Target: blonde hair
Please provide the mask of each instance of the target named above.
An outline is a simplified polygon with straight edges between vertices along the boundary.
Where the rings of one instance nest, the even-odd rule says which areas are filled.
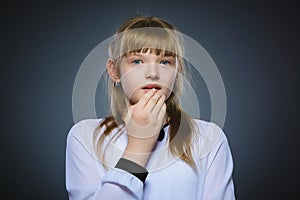
[[[169,119],[170,128],[169,129],[169,143],[170,141],[169,150],[174,156],[178,156],[183,160],[192,166],[194,166],[194,162],[190,146],[191,146],[194,130],[193,119],[181,109],[178,99],[182,92],[182,76],[180,76],[185,74],[183,58],[184,51],[182,41],[174,26],[166,21],[156,17],[144,17],[142,16],[129,19],[122,24],[116,34],[110,46],[109,55],[114,61],[115,66],[118,69],[120,63],[123,56],[129,53],[134,52],[144,53],[148,51],[151,53],[175,56],[178,61],[179,66],[173,90],[170,96],[166,101],[167,109],[167,115]],[[99,124],[94,133],[95,149],[100,160],[104,160],[104,153],[107,148],[103,148],[105,138],[113,132],[114,128],[118,130],[116,135],[118,135],[124,127],[124,123],[122,117],[127,111],[126,97],[123,91],[122,87],[115,87],[113,80],[109,79],[108,82],[108,91],[111,92],[110,97],[112,116],[104,118]],[[99,137],[99,133],[104,126],[104,132]],[[111,140],[115,138],[114,136]]]

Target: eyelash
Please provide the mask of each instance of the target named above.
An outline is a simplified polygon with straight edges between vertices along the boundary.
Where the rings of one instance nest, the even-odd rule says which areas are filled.
[[[134,60],[130,63],[135,64],[141,64],[139,63],[135,63],[138,61],[143,61],[139,59],[136,59]]]
[[[169,61],[167,60],[163,60],[159,63],[163,62],[167,62],[168,63],[164,65],[169,65],[173,64]]]
[[[171,65],[172,63],[170,61],[166,60],[162,60],[161,59],[160,64],[164,64],[161,62],[164,62],[165,64],[163,65]],[[131,62],[133,64],[138,64],[136,65],[140,64],[142,63],[136,63],[138,62],[142,61],[141,62],[143,61],[140,59],[136,59]],[[166,61],[167,63],[165,63]]]

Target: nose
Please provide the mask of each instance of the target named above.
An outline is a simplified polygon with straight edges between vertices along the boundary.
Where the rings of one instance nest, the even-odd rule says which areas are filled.
[[[146,79],[157,80],[161,77],[159,77],[159,72],[157,64],[150,64],[147,66],[146,75]]]

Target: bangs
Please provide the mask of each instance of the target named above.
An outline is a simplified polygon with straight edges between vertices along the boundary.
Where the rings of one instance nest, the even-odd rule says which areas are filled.
[[[156,54],[157,56],[161,55],[159,56],[169,56],[176,57],[176,53],[169,51],[161,49],[156,48],[152,48],[147,47],[140,49],[138,49],[134,50],[127,53],[124,55],[128,55],[127,56],[134,53],[145,53],[149,52],[151,54]]]
[[[147,27],[145,28],[139,28],[125,31],[119,34],[115,45],[115,53],[114,57],[117,58],[126,55],[130,53],[145,53],[149,51],[157,55],[172,56],[181,55],[182,51],[180,47],[180,42],[179,38],[176,33],[172,30],[164,28],[159,28]]]

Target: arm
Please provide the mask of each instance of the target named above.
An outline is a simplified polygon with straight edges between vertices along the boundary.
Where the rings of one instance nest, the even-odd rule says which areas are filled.
[[[209,200],[221,199],[224,200],[233,200],[235,199],[233,179],[232,180],[233,166],[233,162],[231,153],[230,148],[224,133],[222,133],[217,143],[209,155],[207,165],[206,178],[203,193],[202,199]]]
[[[96,159],[87,151],[77,135],[77,131],[76,126],[71,129],[67,138],[66,161],[66,185],[70,199],[111,199],[141,199],[143,194],[143,182],[148,174],[144,167],[151,153],[151,150],[155,144],[161,128],[165,113],[166,107],[164,103],[164,98],[161,98],[161,93],[155,93],[155,91],[151,91],[136,105],[132,106],[126,120],[126,129],[128,133],[128,143],[124,153],[122,162],[118,162],[117,166],[107,172],[97,169],[100,165]],[[153,117],[149,124],[148,117]],[[146,122],[143,117],[147,115]],[[146,123],[146,127],[143,123],[141,125],[142,121]]]
[[[152,150],[156,143],[165,118],[166,111],[165,96],[161,92],[154,89],[145,94],[136,104],[129,107],[128,112],[124,120],[128,138],[128,143],[125,149],[124,153],[122,157],[135,163],[142,167],[145,167],[149,158],[151,155]]]
[[[66,186],[70,200],[78,200],[85,199],[93,200],[95,199],[100,200],[127,199],[125,200],[142,199],[143,184],[140,180],[131,174],[121,169],[110,169],[109,171],[99,170],[99,163],[85,148],[76,135],[77,128],[72,127],[67,138],[66,157]]]

